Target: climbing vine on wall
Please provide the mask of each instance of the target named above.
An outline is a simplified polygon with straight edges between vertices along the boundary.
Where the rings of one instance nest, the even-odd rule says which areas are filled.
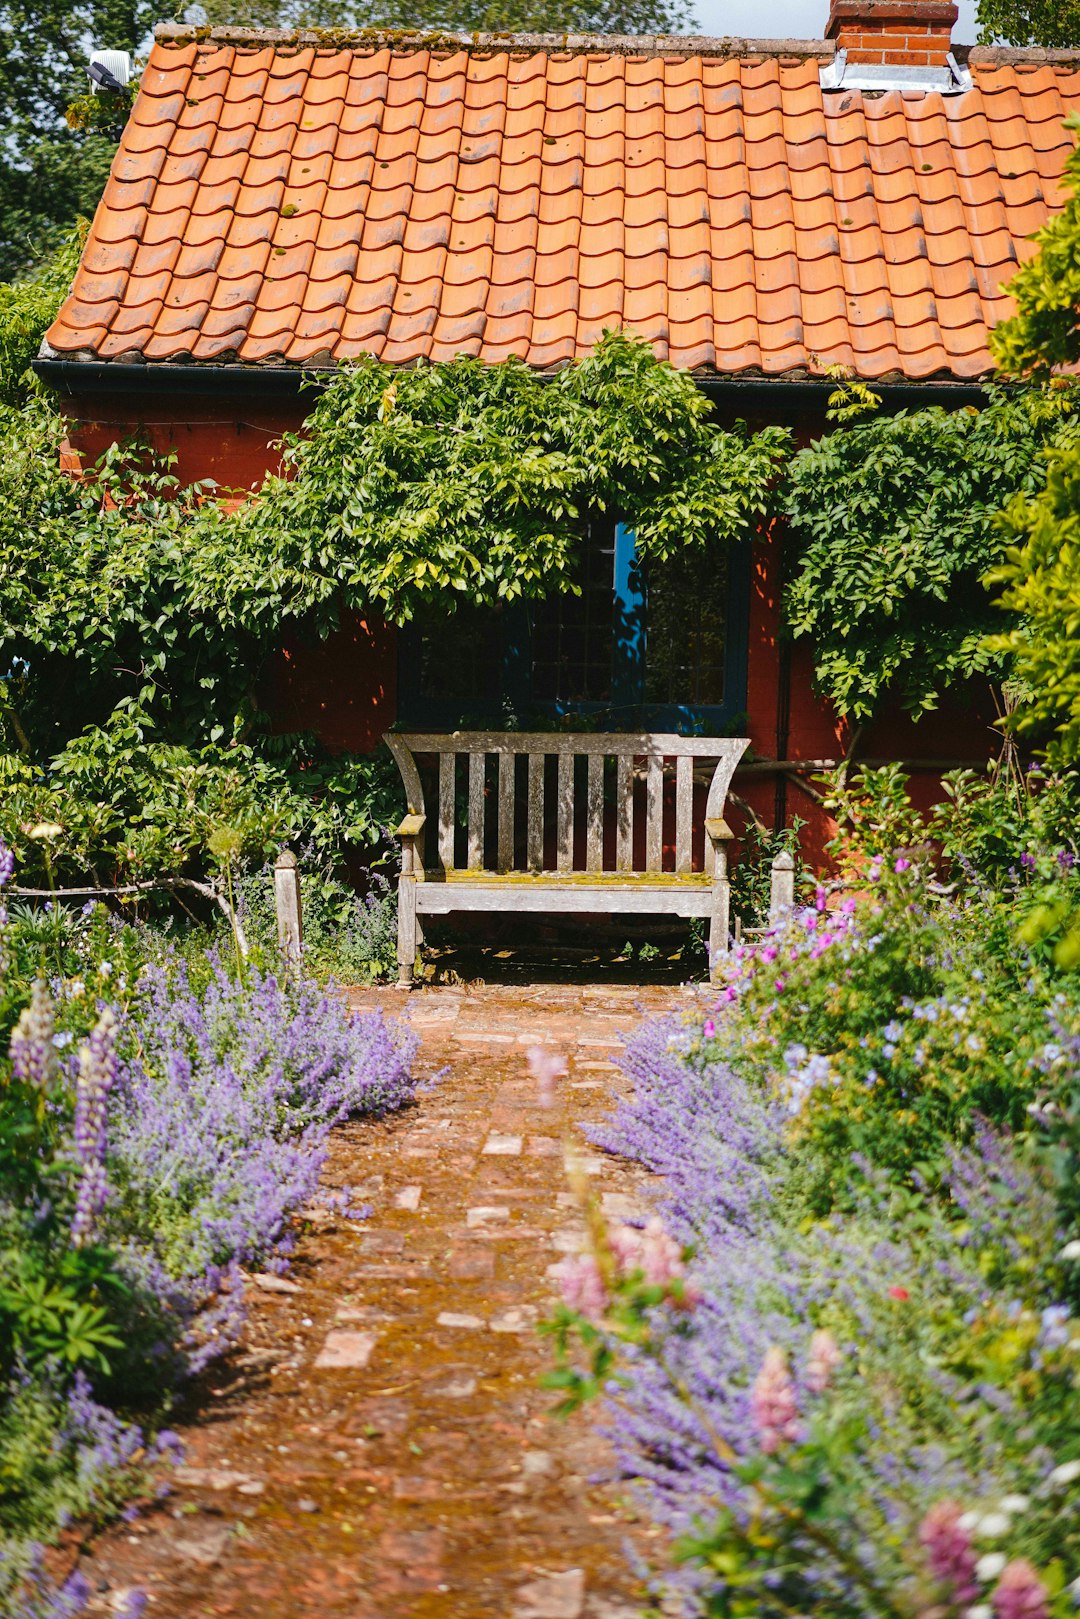
[[[857,719],[870,718],[887,695],[895,694],[916,718],[932,708],[953,683],[975,675],[1001,678],[1007,666],[987,638],[1001,619],[982,580],[1004,557],[1007,540],[995,514],[1018,492],[1030,495],[1046,482],[1046,451],[1073,433],[1075,390],[1032,388],[1016,396],[992,390],[985,409],[932,407],[892,415],[860,413],[794,458],[781,499],[798,548],[786,596],[786,613],[793,634],[812,639],[817,683],[840,711]]]
[[[544,382],[519,363],[487,369],[468,359],[399,373],[371,361],[341,373],[313,400],[305,430],[283,445],[283,465],[237,513],[222,508],[215,488],[180,486],[171,464],[134,445],[115,445],[79,484],[59,471],[62,418],[22,377],[27,340],[21,326],[5,393],[20,405],[0,411],[0,749],[0,826],[25,862],[47,858],[27,830],[42,820],[62,829],[47,857],[64,875],[115,881],[204,862],[215,827],[229,828],[228,848],[255,856],[285,837],[314,837],[330,850],[372,837],[388,809],[380,762],[329,760],[311,739],[272,737],[261,703],[261,678],[289,620],[313,638],[331,632],[343,608],[376,609],[401,622],[425,599],[476,603],[569,588],[590,515],[606,511],[635,521],[647,553],[750,533],[763,516],[788,437],[779,428],[752,435],[718,429],[692,379],[657,361],[642,342],[611,333],[588,359]]]

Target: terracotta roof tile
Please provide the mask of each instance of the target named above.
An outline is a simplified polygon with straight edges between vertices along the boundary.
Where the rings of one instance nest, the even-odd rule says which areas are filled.
[[[371,352],[395,363],[462,352],[550,367],[588,350],[605,327],[627,324],[680,366],[776,374],[848,363],[865,376],[976,377],[988,372],[987,330],[1009,311],[1001,286],[1033,249],[1028,238],[1061,202],[1059,180],[1072,142],[1061,121],[1080,100],[1080,70],[1070,63],[976,60],[973,88],[964,94],[821,92],[816,58],[641,53],[311,46],[285,50],[252,37],[156,42],[71,294],[47,337],[54,350],[99,358],[325,365]]]

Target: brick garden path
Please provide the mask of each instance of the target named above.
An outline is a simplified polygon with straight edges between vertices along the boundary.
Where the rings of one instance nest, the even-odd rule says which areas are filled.
[[[547,1416],[553,1396],[536,1385],[550,1352],[533,1328],[552,1297],[551,1265],[579,1246],[580,1219],[565,1176],[563,1138],[575,1139],[607,1209],[615,1218],[639,1211],[648,1186],[639,1170],[586,1149],[579,1126],[603,1116],[621,1079],[611,1062],[621,1036],[641,1015],[690,1004],[688,989],[536,986],[424,989],[405,1001],[387,990],[351,992],[357,1010],[379,1005],[407,1016],[422,1038],[421,1067],[449,1070],[411,1112],[378,1125],[350,1125],[337,1133],[326,1179],[360,1189],[374,1213],[368,1222],[320,1221],[303,1237],[285,1289],[256,1288],[244,1350],[210,1378],[197,1411],[181,1427],[188,1456],[172,1498],[133,1523],[112,1528],[82,1561],[97,1589],[94,1610],[108,1614],[134,1584],[151,1595],[149,1613],[175,1619],[584,1619],[628,1619],[638,1611],[624,1548],[628,1536],[648,1537],[614,1487],[600,1482],[607,1454],[585,1415],[562,1424]],[[539,1108],[523,1051],[540,1041],[567,1054],[571,1071],[552,1110]]]

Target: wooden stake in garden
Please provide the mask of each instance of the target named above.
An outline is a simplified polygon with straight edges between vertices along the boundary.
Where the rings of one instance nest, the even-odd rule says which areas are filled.
[[[290,850],[282,850],[277,857],[274,870],[274,885],[279,947],[284,957],[287,970],[295,970],[299,962],[302,946],[302,915],[299,873],[295,854]]]

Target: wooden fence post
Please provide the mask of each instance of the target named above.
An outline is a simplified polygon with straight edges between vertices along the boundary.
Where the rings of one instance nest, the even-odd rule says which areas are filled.
[[[285,959],[287,969],[294,969],[299,961],[303,939],[300,881],[295,854],[289,850],[282,850],[277,857],[274,870],[274,884],[279,946]]]
[[[770,897],[769,920],[771,926],[775,927],[782,921],[785,914],[793,908],[795,899],[795,859],[789,851],[782,851],[773,859],[770,878]]]

